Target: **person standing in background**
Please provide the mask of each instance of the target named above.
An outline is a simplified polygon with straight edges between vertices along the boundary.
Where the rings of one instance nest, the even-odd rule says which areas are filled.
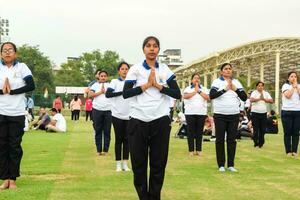
[[[85,105],[86,116],[86,120],[87,122],[89,117],[91,121],[92,119],[92,107],[93,103],[92,105],[92,100],[89,96],[86,100]]]
[[[298,77],[296,72],[293,71],[288,73],[288,80],[283,84],[282,89],[282,107],[281,116],[284,133],[284,141],[285,149],[287,156],[297,156],[298,154],[297,153],[299,141],[300,119],[300,86],[298,83],[297,79]]]
[[[61,98],[59,95],[57,95],[53,102],[52,108],[54,108],[60,113],[62,109],[63,106]]]

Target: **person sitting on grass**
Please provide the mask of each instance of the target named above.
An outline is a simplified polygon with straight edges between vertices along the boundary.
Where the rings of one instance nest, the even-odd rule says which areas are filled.
[[[47,112],[46,108],[42,106],[41,108],[40,106],[39,118],[33,122],[31,126],[35,127],[32,129],[36,130],[38,129],[42,130],[46,130],[46,126],[50,123],[51,120]]]
[[[51,116],[53,116],[53,117],[51,121],[46,127],[46,131],[49,132],[66,132],[66,121],[64,117],[63,117],[61,113],[57,113],[59,112],[54,108],[52,108],[51,111]]]

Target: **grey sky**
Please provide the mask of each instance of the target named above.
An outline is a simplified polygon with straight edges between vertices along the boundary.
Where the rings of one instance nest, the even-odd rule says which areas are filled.
[[[170,48],[181,48],[184,62],[187,63],[216,51],[236,46],[250,41],[282,36],[300,36],[300,28],[299,24],[300,14],[300,0],[294,0],[173,0],[86,0],[82,1],[68,0],[9,0],[0,0],[0,17],[10,19],[10,39],[17,44],[39,45],[41,50],[53,61],[57,64],[65,62],[67,56],[79,56],[83,52],[99,49],[102,51],[109,50],[117,51],[122,58],[130,63],[135,63],[144,59],[141,47],[143,39],[147,36],[154,35],[161,40],[161,51]]]

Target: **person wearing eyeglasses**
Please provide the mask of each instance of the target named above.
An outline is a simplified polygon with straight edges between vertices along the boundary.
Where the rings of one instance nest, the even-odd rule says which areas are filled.
[[[24,100],[26,92],[34,91],[35,86],[31,71],[26,64],[17,61],[17,49],[15,44],[11,42],[6,42],[1,45],[0,81],[0,179],[5,180],[0,187],[0,190],[17,188],[16,184],[16,180],[20,175],[20,165],[23,153],[22,146],[21,148],[22,137],[24,133],[25,119],[25,104]]]

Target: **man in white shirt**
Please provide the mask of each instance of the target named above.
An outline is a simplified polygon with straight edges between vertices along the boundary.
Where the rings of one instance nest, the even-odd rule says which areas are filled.
[[[51,109],[51,114],[53,117],[50,123],[46,127],[46,131],[49,132],[66,132],[66,121],[64,117],[63,117],[61,113],[58,113],[56,109],[54,108]]]

